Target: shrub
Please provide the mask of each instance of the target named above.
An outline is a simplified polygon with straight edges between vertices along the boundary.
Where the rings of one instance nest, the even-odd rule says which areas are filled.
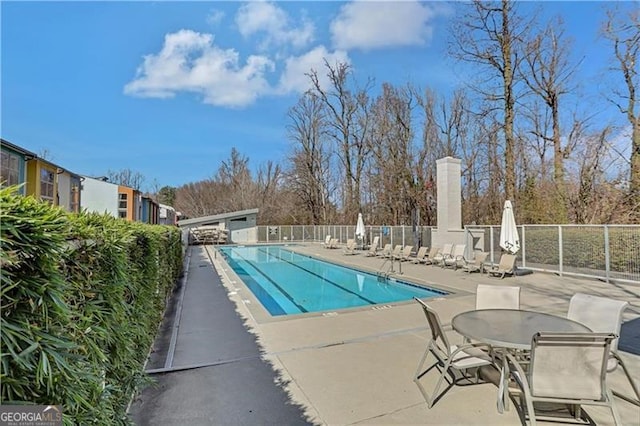
[[[17,196],[12,188],[0,189],[0,214],[2,278],[2,322],[0,387],[2,403],[58,404],[63,406],[65,423],[127,423],[126,407],[137,385],[144,379],[143,366],[162,316],[167,297],[182,269],[182,253],[179,229],[167,226],[134,223],[95,213],[70,214],[29,197]]]

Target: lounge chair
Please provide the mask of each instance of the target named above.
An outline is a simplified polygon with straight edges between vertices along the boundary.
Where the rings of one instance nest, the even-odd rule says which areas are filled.
[[[488,285],[478,284],[476,292],[476,309],[520,309],[520,295],[521,289],[517,286],[504,286]]]
[[[386,257],[393,259],[397,259],[400,255],[403,249],[403,246],[401,245],[396,245],[393,250],[392,252],[385,256]]]
[[[504,253],[501,257],[499,264],[497,266],[493,266],[489,269],[487,271],[490,276],[500,276],[501,279],[505,277],[508,274],[512,275],[515,269],[516,255],[512,254],[508,254]]]
[[[476,252],[475,256],[473,261],[467,261],[466,259],[458,265],[462,270],[469,273],[478,271],[483,274],[484,270],[484,264],[489,254],[488,252]]]
[[[379,236],[375,236],[373,240],[373,241],[369,247],[367,253],[366,251],[366,256],[375,256],[377,255],[379,240]]]
[[[448,243],[443,246],[443,247],[432,259],[431,264],[435,266],[436,265],[441,265],[445,258],[451,255],[453,248],[453,244]]]
[[[343,254],[348,255],[352,255],[356,254],[356,243],[355,239],[348,239],[346,245],[343,249]]]
[[[464,260],[464,256],[466,249],[466,244],[456,244],[453,249],[450,255],[443,255],[442,268],[451,267],[456,269],[459,262],[461,262]]]
[[[528,416],[530,425],[536,426],[535,402],[565,404],[573,407],[574,416],[579,420],[581,416],[580,405],[592,405],[608,407],[611,412],[616,425],[622,424],[613,402],[613,396],[606,383],[606,366],[612,340],[617,336],[612,333],[549,333],[539,332],[533,336],[528,367],[526,372],[514,356],[508,352],[504,359],[508,363],[512,378],[518,386],[521,410],[524,418]],[[545,410],[545,420],[552,420],[547,417],[555,412]]]
[[[382,250],[377,253],[376,252],[376,256],[389,257],[390,254],[392,249],[392,245],[390,243],[386,243]]]
[[[408,260],[410,257],[414,247],[409,245],[405,245],[400,252],[400,254],[395,257],[395,260],[404,261]]]
[[[581,323],[585,325],[595,332],[607,332],[614,333],[619,337],[622,320],[622,314],[629,304],[628,302],[602,297],[589,295],[581,293],[577,293],[571,298],[567,315],[568,318]],[[607,368],[607,372],[613,372],[619,365],[623,371],[630,383],[636,399],[615,391],[614,390],[613,394],[633,404],[640,406],[640,394],[639,390],[622,359],[617,353],[618,341],[616,337],[611,343]]]
[[[436,247],[432,247],[429,251],[429,253],[422,263],[429,264],[433,264],[435,258],[441,250],[440,248]]]
[[[443,393],[454,385],[463,380],[473,383],[479,383],[478,369],[474,376],[468,375],[467,370],[493,364],[488,354],[490,349],[489,345],[477,343],[471,343],[458,346],[450,344],[436,312],[418,298],[414,298],[421,306],[426,317],[431,336],[414,376],[414,381],[425,399],[429,409],[442,395],[437,394],[443,381],[447,381],[448,386]],[[431,371],[438,371],[440,375],[433,392],[429,395],[419,380]],[[422,369],[430,353],[436,359],[428,368]],[[463,375],[456,379],[455,370]],[[470,380],[475,376],[475,381]]]
[[[324,242],[322,244],[325,248],[329,248],[329,247],[331,240],[331,235],[326,235]]]
[[[339,240],[336,238],[332,238],[330,241],[328,246],[326,247],[330,249],[334,249],[338,248]]]
[[[412,263],[417,264],[419,263],[423,263],[427,257],[428,253],[428,248],[424,246],[421,246],[418,250],[416,254],[412,259]]]

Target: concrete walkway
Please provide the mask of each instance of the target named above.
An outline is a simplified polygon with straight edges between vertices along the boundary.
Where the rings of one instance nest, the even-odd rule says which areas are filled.
[[[523,424],[515,407],[500,415],[496,408],[496,388],[491,384],[453,387],[429,410],[411,377],[428,340],[425,318],[415,301],[325,313],[271,317],[211,246],[193,246],[181,306],[179,302],[183,288],[177,289],[173,307],[169,309],[147,368],[158,383],[142,391],[131,407],[130,416],[138,425],[211,424],[299,424],[342,425],[351,424],[516,425]],[[640,287],[558,276],[542,273],[499,279],[429,266],[402,263],[403,278],[447,290],[453,294],[429,302],[446,324],[457,313],[473,309],[475,301],[475,286],[480,283],[522,286],[521,308],[565,316],[571,294],[582,292],[630,301],[631,306],[625,313],[623,331],[630,335],[627,350],[636,351],[634,336],[640,317]],[[320,244],[290,246],[296,251],[375,272],[381,267],[383,260],[362,255],[344,256],[341,250],[324,249]],[[640,425],[640,408],[616,398],[616,404],[625,425]],[[585,406],[585,410],[597,425],[614,424],[607,410]],[[613,389],[629,393],[630,388],[620,371],[608,375],[608,383]],[[631,372],[640,372],[640,356],[621,352]],[[452,331],[449,337],[453,344],[462,338]],[[434,374],[424,380],[426,387],[438,377]]]

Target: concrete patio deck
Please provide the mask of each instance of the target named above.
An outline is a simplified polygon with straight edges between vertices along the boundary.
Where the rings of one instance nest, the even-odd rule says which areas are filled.
[[[515,406],[501,415],[496,408],[496,387],[491,384],[452,387],[430,410],[412,379],[415,369],[426,344],[428,332],[422,311],[414,301],[326,313],[271,317],[211,246],[191,246],[191,260],[185,285],[175,293],[185,292],[180,305],[168,312],[147,367],[157,381],[156,385],[143,390],[131,406],[130,417],[138,425],[211,424],[307,424],[336,425],[357,424],[518,425],[522,423]],[[625,323],[637,324],[640,317],[640,286],[535,273],[501,279],[404,262],[402,278],[450,291],[451,295],[428,301],[446,324],[459,312],[473,309],[475,302],[475,286],[480,283],[521,286],[521,308],[565,316],[570,298],[576,291],[630,301],[624,316]],[[384,260],[363,255],[345,256],[341,250],[326,249],[320,244],[291,245],[290,249],[373,272],[378,270]],[[640,425],[640,411],[638,407],[616,398],[615,403],[625,425]],[[607,409],[584,406],[595,425],[614,424]],[[619,370],[607,376],[609,387],[630,394],[630,387]],[[640,356],[622,351],[621,355],[632,372],[640,373]],[[626,348],[633,351],[640,345],[631,332]],[[461,337],[451,330],[449,338],[453,343],[461,342]],[[435,383],[436,374],[431,374],[423,381]],[[173,323],[173,318],[180,318],[179,327]],[[173,359],[167,363],[169,349]],[[170,343],[172,332],[175,352]]]

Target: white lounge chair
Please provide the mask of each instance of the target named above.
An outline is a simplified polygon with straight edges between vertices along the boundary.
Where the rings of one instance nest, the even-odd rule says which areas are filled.
[[[434,262],[435,257],[440,253],[441,249],[437,247],[433,247],[429,250],[429,254],[426,257],[422,263],[429,264],[433,264]]]
[[[484,265],[489,254],[488,252],[476,252],[473,261],[469,261],[465,260],[458,265],[462,270],[469,273],[479,271],[480,273],[484,273]]]
[[[416,264],[420,263],[424,263],[425,259],[427,258],[428,252],[428,247],[422,246],[418,249],[418,250],[416,254],[412,259],[412,263]]]
[[[414,298],[421,305],[429,327],[431,337],[421,358],[414,376],[414,380],[430,408],[442,395],[438,393],[443,381],[447,381],[448,386],[443,393],[460,381],[465,380],[472,384],[471,378],[475,377],[475,383],[478,383],[479,379],[477,367],[491,365],[492,361],[488,354],[490,349],[489,345],[477,343],[459,345],[450,345],[447,337],[443,330],[437,313],[433,310],[420,299]],[[419,380],[431,371],[438,371],[440,374],[433,392],[429,395]],[[434,361],[427,369],[423,368],[429,355],[433,355]],[[474,376],[468,374],[468,369],[476,369]],[[462,374],[461,378],[455,378],[454,370]]]
[[[504,278],[506,274],[512,275],[515,269],[516,255],[512,254],[503,254],[498,265],[497,266],[493,266],[489,269],[487,271],[490,276],[500,276],[500,278]]]
[[[391,253],[392,249],[392,245],[389,243],[387,243],[383,248],[383,249],[376,254],[376,256],[389,257],[389,256]]]
[[[355,239],[348,239],[346,245],[343,249],[343,254],[348,255],[352,255],[356,254],[356,243]]]
[[[393,251],[386,255],[384,256],[393,259],[395,259],[399,257],[402,251],[403,247],[402,245],[396,245],[393,250]]]
[[[395,260],[404,261],[408,260],[410,257],[413,250],[413,246],[407,245],[402,248],[402,249],[398,255],[394,257]]]
[[[329,248],[329,246],[331,242],[331,235],[326,235],[324,242],[322,243],[325,248]]]
[[[373,240],[366,253],[366,256],[375,256],[377,255],[379,240],[379,236],[375,236]]]
[[[585,325],[595,332],[608,332],[613,333],[619,336],[622,322],[622,314],[629,304],[628,302],[597,296],[590,295],[581,293],[577,293],[571,298],[567,315],[568,318],[581,323]],[[608,360],[607,371],[612,373],[619,365],[628,379],[635,396],[635,400],[631,397],[614,391],[613,394],[633,404],[640,406],[640,393],[638,388],[622,359],[617,352],[619,338],[615,338],[610,345],[610,356]]]
[[[536,426],[535,402],[565,404],[574,407],[574,415],[579,419],[581,412],[580,405],[604,406],[610,409],[616,425],[621,424],[620,419],[613,402],[613,396],[606,384],[606,368],[611,342],[616,336],[611,333],[540,333],[533,336],[528,367],[526,372],[512,354],[507,353],[504,360],[508,362],[512,377],[520,390],[520,405],[525,417],[528,415],[530,426]],[[552,414],[546,410],[547,415]]]
[[[455,269],[457,268],[458,263],[464,261],[464,256],[466,249],[466,244],[456,244],[452,250],[450,255],[443,254],[443,260],[441,265],[444,269],[444,267],[451,267]]]
[[[436,265],[441,265],[445,258],[451,255],[453,248],[454,244],[446,243],[442,248],[432,259],[431,264],[435,266]]]

